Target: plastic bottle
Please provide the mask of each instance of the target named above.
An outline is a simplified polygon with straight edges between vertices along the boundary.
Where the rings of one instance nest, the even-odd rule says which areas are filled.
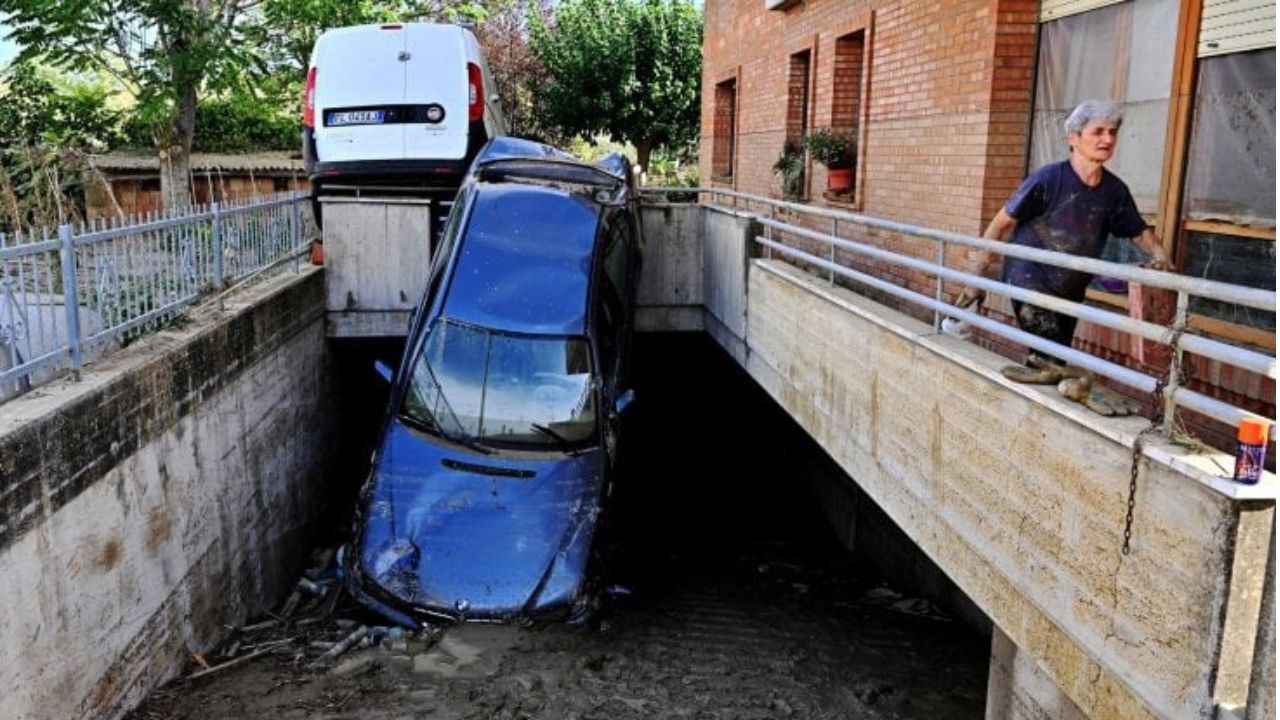
[[[1238,431],[1238,446],[1233,480],[1245,484],[1256,484],[1259,480],[1264,467],[1270,424],[1262,420],[1247,418],[1241,421]]]

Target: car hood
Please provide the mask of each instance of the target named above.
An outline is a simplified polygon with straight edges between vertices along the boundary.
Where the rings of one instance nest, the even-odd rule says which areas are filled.
[[[600,506],[603,460],[599,450],[549,458],[513,458],[510,453],[476,454],[412,430],[393,420],[385,436],[366,497],[358,548],[361,578],[376,585],[378,594],[418,610],[458,618],[501,618],[523,613],[534,613],[572,603],[582,587]]]

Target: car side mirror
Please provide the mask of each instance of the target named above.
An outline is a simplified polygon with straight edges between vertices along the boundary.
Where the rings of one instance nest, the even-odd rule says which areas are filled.
[[[389,384],[392,382],[393,373],[390,367],[386,363],[381,360],[376,360],[374,363],[374,370],[381,378]]]
[[[635,391],[630,388],[617,397],[614,404],[614,414],[620,415],[635,401]]]

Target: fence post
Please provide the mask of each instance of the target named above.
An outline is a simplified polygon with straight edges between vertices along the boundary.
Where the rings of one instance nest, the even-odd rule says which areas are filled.
[[[942,275],[940,274],[936,276],[935,300],[939,303],[943,303],[944,293],[944,281]],[[941,267],[946,267],[946,251],[947,245],[945,241],[939,241],[937,264]],[[941,332],[943,318],[940,310],[935,307],[934,316],[934,332]]]
[[[830,253],[829,260],[832,266],[835,265],[836,244],[835,239],[838,235],[838,218],[832,217],[832,241],[830,245]],[[829,279],[829,285],[834,287],[834,267],[829,267],[828,271]]]
[[[1168,372],[1168,381],[1164,389],[1164,403],[1163,430],[1167,437],[1171,437],[1175,427],[1177,406],[1176,395],[1181,379],[1183,359],[1183,351],[1174,343],[1170,348],[1170,366]],[[1172,336],[1175,340],[1187,326],[1189,307],[1189,294],[1184,291],[1178,291],[1175,315],[1172,331]]]
[[[63,299],[66,318],[68,345],[72,375],[75,380],[81,379],[82,354],[78,291],[76,283],[76,261],[71,224],[59,225],[58,232],[61,245],[60,252],[63,286]]]
[[[215,201],[211,205],[211,234],[213,258],[214,286],[216,291],[221,292],[224,288],[224,271],[223,262],[224,254],[222,244],[220,222],[220,203]]]
[[[301,240],[300,236],[299,213],[299,199],[295,198],[289,203],[290,213],[290,252],[293,257],[293,267],[295,274],[300,271],[299,258],[299,247]]]

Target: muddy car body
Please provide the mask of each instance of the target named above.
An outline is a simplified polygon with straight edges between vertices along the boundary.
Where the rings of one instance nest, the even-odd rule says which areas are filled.
[[[388,417],[361,500],[356,543],[349,574],[353,589],[366,603],[403,622],[429,617],[459,620],[501,620],[515,617],[581,613],[593,604],[594,542],[609,496],[622,412],[631,399],[627,368],[640,258],[633,189],[625,160],[617,156],[592,167],[543,145],[503,138],[482,150],[460,191],[429,272],[426,292],[415,317],[392,393]]]

